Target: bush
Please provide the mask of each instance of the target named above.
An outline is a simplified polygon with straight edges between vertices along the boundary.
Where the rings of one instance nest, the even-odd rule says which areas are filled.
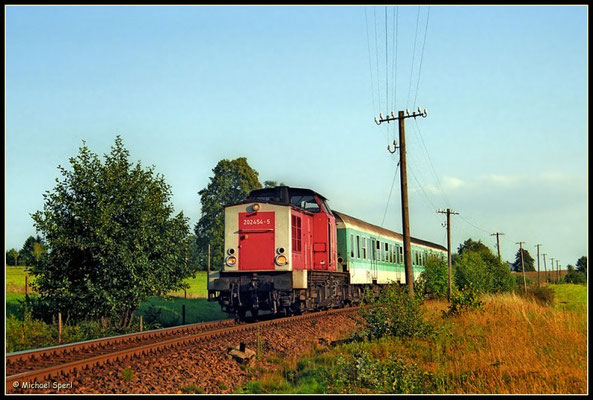
[[[484,303],[479,300],[479,293],[475,290],[470,285],[462,290],[453,289],[451,296],[451,303],[448,310],[447,315],[458,315],[467,310],[479,310],[483,309]]]
[[[430,374],[422,372],[416,364],[407,364],[400,356],[393,354],[386,361],[375,360],[366,352],[358,350],[350,357],[338,355],[335,366],[327,371],[326,381],[330,392],[347,393],[359,393],[361,388],[374,393],[400,393],[405,394],[430,392],[431,383]]]
[[[447,296],[448,290],[448,266],[447,262],[434,257],[429,258],[421,275],[424,281],[424,290],[427,295],[431,297],[443,298]]]
[[[542,304],[547,305],[552,304],[555,296],[554,290],[548,286],[539,286],[541,287],[533,286],[528,286],[526,291],[522,285],[517,287],[517,293],[522,296],[527,298],[532,299]]]
[[[150,305],[144,314],[144,321],[148,327],[155,329],[163,327],[170,327],[175,326],[180,324],[180,314],[174,311],[158,306]]]
[[[21,320],[12,315],[7,316],[6,321],[6,352],[11,352],[34,348],[46,347],[57,344],[57,328],[47,324],[39,320],[33,319],[30,313],[26,312]]]
[[[367,327],[367,338],[372,339],[387,336],[403,337],[424,336],[431,331],[431,325],[423,319],[423,311],[420,306],[422,302],[422,297],[411,297],[408,293],[407,287],[396,284],[392,284],[383,288],[377,297],[371,290],[366,292],[363,302],[363,306],[360,310],[361,315],[365,319]]]
[[[484,293],[493,291],[494,285],[494,277],[490,272],[487,264],[478,252],[466,251],[457,260],[455,272],[455,282],[457,287],[461,290],[471,287],[475,291]]]
[[[562,281],[565,283],[580,284],[586,284],[587,282],[587,277],[584,272],[574,271],[574,270],[565,275]]]

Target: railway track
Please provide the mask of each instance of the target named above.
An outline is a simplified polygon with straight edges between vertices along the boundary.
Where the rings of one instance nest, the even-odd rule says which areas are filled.
[[[353,312],[357,307],[338,309],[251,323],[238,323],[233,319],[144,332],[101,339],[40,349],[7,354],[6,359],[6,388],[16,388],[23,382],[40,382],[90,372],[95,368],[100,368],[111,363],[124,360],[138,356],[143,356],[193,344],[203,343],[217,337],[252,331],[266,327],[295,324],[308,319],[322,318],[327,315]]]

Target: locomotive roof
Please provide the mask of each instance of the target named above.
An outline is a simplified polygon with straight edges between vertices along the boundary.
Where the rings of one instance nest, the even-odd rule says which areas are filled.
[[[327,200],[324,196],[310,189],[302,188],[297,188],[285,186],[277,186],[275,187],[257,189],[250,192],[247,198],[241,201],[229,204],[225,204],[225,207],[248,203],[262,200],[254,199],[254,197],[268,195],[272,193],[277,196],[266,201],[268,204],[289,205],[291,195],[303,195],[307,194],[316,195],[323,201]]]
[[[378,234],[389,237],[395,237],[398,239],[403,241],[403,235],[399,233],[377,226],[334,210],[333,213],[336,218],[342,222],[351,226],[367,231],[372,231]],[[445,251],[448,251],[444,246],[437,244],[424,240],[411,237],[411,243],[413,243]]]
[[[290,193],[298,192],[302,193],[306,193],[315,194],[323,200],[328,200],[324,196],[310,189],[304,188],[299,188],[284,186],[277,186],[275,187],[258,189],[250,192],[249,197],[271,191],[275,191],[277,192],[286,188]]]

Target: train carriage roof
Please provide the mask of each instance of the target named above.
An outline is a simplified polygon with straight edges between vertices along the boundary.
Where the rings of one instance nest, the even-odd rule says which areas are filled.
[[[337,222],[342,222],[345,227],[349,227],[375,234],[375,235],[393,238],[403,242],[403,235],[399,233],[377,226],[334,210],[333,213],[336,218]],[[411,243],[428,247],[438,250],[447,251],[447,247],[424,240],[411,237]]]

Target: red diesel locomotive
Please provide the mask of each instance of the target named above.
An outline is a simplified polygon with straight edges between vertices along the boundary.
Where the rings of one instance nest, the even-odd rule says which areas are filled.
[[[360,302],[365,288],[378,289],[379,285],[398,281],[402,283],[403,260],[401,252],[401,235],[336,212],[332,212],[323,196],[311,190],[282,186],[252,191],[245,201],[225,207],[225,263],[223,271],[208,273],[208,300],[219,302],[223,311],[234,314],[243,320],[248,310],[254,317],[261,311],[286,314],[345,306]],[[427,257],[434,254],[441,256],[446,250],[442,246],[412,238],[416,257],[415,278],[423,270],[422,266]]]

